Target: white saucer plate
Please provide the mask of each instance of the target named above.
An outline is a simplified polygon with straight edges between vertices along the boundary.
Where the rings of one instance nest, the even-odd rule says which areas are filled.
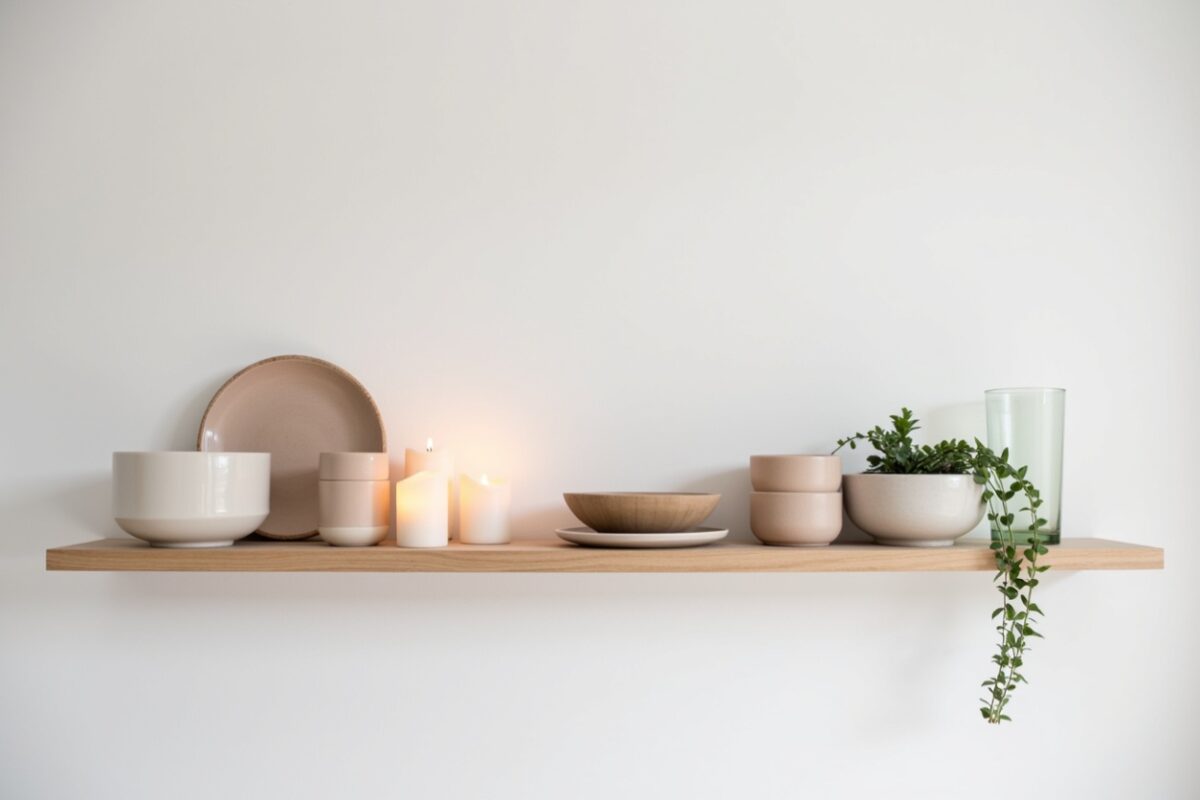
[[[653,549],[691,547],[709,544],[725,538],[728,534],[728,529],[708,528],[702,527],[689,531],[665,533],[607,533],[597,532],[587,527],[575,527],[555,530],[557,535],[568,542],[586,546],[620,548]]]

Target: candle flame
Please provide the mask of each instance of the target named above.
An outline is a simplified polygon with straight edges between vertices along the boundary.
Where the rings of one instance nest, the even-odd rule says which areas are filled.
[[[480,481],[481,485],[489,485],[489,481],[488,477],[486,473],[481,475]]]
[[[426,452],[433,452],[433,438],[429,437],[426,442]]]

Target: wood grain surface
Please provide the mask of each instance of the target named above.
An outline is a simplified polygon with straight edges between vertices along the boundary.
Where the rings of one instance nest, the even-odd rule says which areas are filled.
[[[435,549],[404,549],[387,542],[372,548],[336,548],[317,540],[300,542],[242,541],[231,547],[207,549],[173,549],[153,547],[131,539],[107,539],[46,550],[47,570],[102,571],[271,572],[630,572],[849,572],[988,571],[994,566],[986,541],[969,540],[947,548],[907,548],[862,544],[838,544],[816,548],[769,547],[751,543],[731,543],[673,550],[631,550],[586,548],[555,540],[522,540],[508,545],[478,546],[457,544]],[[1163,549],[1099,539],[1071,539],[1050,547],[1043,561],[1060,570],[1163,569]]]

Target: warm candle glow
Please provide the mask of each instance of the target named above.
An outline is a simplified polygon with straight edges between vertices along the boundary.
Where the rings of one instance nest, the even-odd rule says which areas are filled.
[[[396,483],[396,544],[403,547],[433,547],[446,546],[448,539],[448,485],[444,474],[426,471],[421,471]]]
[[[477,480],[467,475],[459,476],[459,539],[464,544],[494,545],[508,543],[510,539],[510,522],[511,488],[509,482],[501,477],[493,483],[486,474],[481,474]]]

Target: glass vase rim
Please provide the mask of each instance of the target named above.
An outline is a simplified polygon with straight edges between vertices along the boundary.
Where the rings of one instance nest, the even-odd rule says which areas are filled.
[[[1058,387],[1002,387],[998,388],[985,389],[985,394],[1008,392],[1016,393],[1021,392],[1029,393],[1034,392],[1057,393],[1065,393],[1067,389]]]

